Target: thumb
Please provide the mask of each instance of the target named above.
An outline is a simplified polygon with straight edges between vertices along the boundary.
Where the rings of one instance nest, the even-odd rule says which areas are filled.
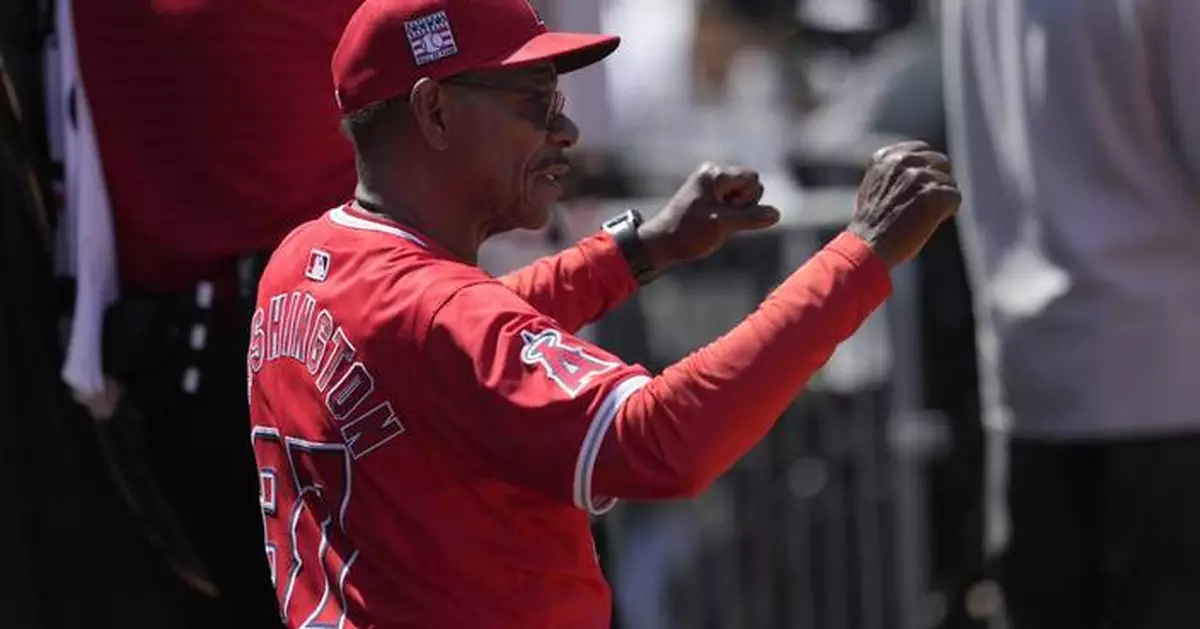
[[[771,205],[752,205],[743,207],[729,206],[718,207],[714,211],[715,218],[724,226],[733,231],[752,231],[767,228],[777,223],[780,218],[780,211]]]

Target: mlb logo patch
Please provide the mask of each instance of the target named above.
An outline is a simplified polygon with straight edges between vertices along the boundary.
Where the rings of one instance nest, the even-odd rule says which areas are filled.
[[[458,53],[449,21],[444,11],[440,10],[432,14],[413,20],[405,21],[405,28],[415,61],[418,66],[430,63]]]
[[[305,270],[305,277],[316,282],[322,282],[327,278],[331,261],[331,257],[329,253],[325,251],[317,249],[312,249]]]

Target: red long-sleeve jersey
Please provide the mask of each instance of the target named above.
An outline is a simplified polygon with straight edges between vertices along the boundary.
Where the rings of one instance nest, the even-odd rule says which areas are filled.
[[[609,236],[594,236],[560,255],[498,280],[454,258],[429,238],[346,205],[297,229],[279,247],[263,275],[248,357],[252,432],[261,475],[266,551],[288,626],[403,627],[608,627],[611,601],[590,540],[589,516],[608,509],[616,499],[691,495],[704,487],[758,441],[811,374],[884,298],[890,286],[883,265],[853,235],[840,237],[774,292],[761,308],[730,334],[656,377],[571,334],[636,288],[624,260]]]

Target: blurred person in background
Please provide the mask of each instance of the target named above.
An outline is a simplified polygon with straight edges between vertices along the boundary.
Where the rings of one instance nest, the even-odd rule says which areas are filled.
[[[342,29],[359,3],[355,0],[304,2],[181,0],[65,0],[59,28],[72,28],[80,83],[70,86],[65,116],[82,124],[67,155],[69,213],[63,229],[76,287],[74,314],[63,377],[94,417],[134,428],[121,463],[143,518],[160,523],[151,537],[171,539],[171,522],[182,532],[166,557],[196,593],[195,621],[208,626],[278,627],[279,618],[262,552],[263,536],[255,470],[247,434],[245,351],[248,341],[250,305],[265,255],[290,229],[343,199],[354,189],[355,171],[351,146],[338,134],[336,105],[329,83],[329,59]]]
[[[6,627],[49,629],[85,627],[198,627],[179,595],[183,590],[157,556],[105,471],[104,448],[97,442],[101,428],[69,396],[59,376],[63,358],[58,315],[66,307],[58,291],[53,230],[64,218],[60,194],[64,135],[74,140],[85,119],[62,98],[60,35],[70,39],[70,32],[55,33],[55,9],[68,7],[38,0],[0,2],[0,243],[7,261],[0,271],[0,417],[6,436],[0,451],[0,497],[5,509],[0,531],[0,554],[5,560],[4,576],[0,578],[0,603]],[[55,118],[53,133],[46,122]]]
[[[1194,64],[1200,49],[1200,4],[1192,0],[943,0],[944,52],[951,151],[966,195],[961,224],[966,258],[976,296],[982,401],[988,440],[988,551],[995,553],[1008,614],[1015,629],[1153,629],[1192,626],[1200,583],[1200,499],[1193,486],[1200,475],[1200,407],[1194,395],[1200,342],[1200,182],[1200,95]]]

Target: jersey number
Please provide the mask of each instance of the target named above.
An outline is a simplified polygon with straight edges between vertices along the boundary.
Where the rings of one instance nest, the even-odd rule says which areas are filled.
[[[275,428],[255,427],[252,434],[260,481],[260,499],[266,536],[265,550],[283,619],[301,628],[338,628],[344,620],[346,603],[343,589],[346,577],[357,556],[344,535],[344,521],[351,490],[350,458],[343,445],[311,442],[281,436]]]

